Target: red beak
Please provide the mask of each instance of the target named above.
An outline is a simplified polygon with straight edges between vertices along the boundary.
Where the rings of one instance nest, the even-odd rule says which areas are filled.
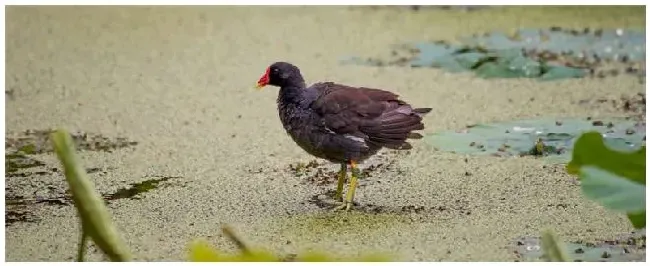
[[[267,68],[264,74],[258,81],[256,87],[258,89],[260,89],[267,85],[269,82],[269,78],[270,68]]]

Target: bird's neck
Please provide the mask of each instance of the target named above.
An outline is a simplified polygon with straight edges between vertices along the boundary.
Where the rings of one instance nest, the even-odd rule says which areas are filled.
[[[303,79],[291,83],[281,87],[279,92],[278,99],[278,103],[284,104],[297,103],[302,99],[302,94],[305,88],[305,83]]]

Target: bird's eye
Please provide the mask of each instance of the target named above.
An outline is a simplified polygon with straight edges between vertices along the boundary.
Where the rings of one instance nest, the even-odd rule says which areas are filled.
[[[280,70],[279,69],[275,68],[271,70],[275,73],[276,73]]]

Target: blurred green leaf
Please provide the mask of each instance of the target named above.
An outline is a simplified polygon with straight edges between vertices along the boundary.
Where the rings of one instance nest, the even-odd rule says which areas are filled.
[[[645,186],[641,184],[613,174],[600,168],[588,165],[580,168],[581,184],[583,193],[589,198],[600,203],[605,207],[613,210],[622,211],[633,213],[638,213],[645,210]]]
[[[611,149],[606,146],[600,133],[596,132],[589,132],[584,134],[577,140],[571,161],[567,166],[567,171],[571,174],[579,174],[583,193],[588,197],[613,210],[627,212],[629,219],[635,228],[645,228],[645,145],[635,151],[619,151]]]
[[[117,229],[113,225],[110,216],[102,198],[97,192],[88,177],[75,151],[74,143],[69,133],[64,130],[58,130],[51,134],[51,139],[56,153],[64,169],[66,179],[70,187],[75,205],[78,211],[81,222],[82,229],[93,241],[108,257],[111,261],[130,261],[132,256],[130,252],[119,236]]]
[[[189,249],[189,260],[193,262],[278,262],[286,260],[279,257],[268,251],[260,249],[252,249],[239,238],[229,226],[225,225],[222,229],[225,236],[238,247],[240,253],[234,254],[226,254],[219,251],[210,246],[205,240],[197,240],[191,243]],[[344,259],[332,257],[320,252],[314,251],[311,251],[291,257],[290,261],[320,262],[343,261],[360,261],[364,262],[375,261],[388,261],[388,258],[380,255],[372,254],[349,259]]]
[[[646,214],[645,209],[643,212],[635,213],[628,213],[628,218],[632,224],[634,228],[638,228],[637,229],[646,227]]]
[[[206,242],[202,240],[196,240],[190,244],[189,253],[189,260],[192,262],[213,262],[220,261],[221,257],[219,253],[215,250]]]
[[[645,185],[645,145],[635,151],[627,152],[612,150],[605,145],[602,135],[598,132],[589,132],[581,135],[575,143],[572,159],[567,166],[567,171],[571,174],[578,174],[581,167],[589,165],[595,166],[619,176],[624,177],[638,183]]]
[[[198,240],[193,242],[190,246],[189,259],[192,262],[278,262],[281,260],[271,253],[263,250],[250,250],[250,252],[242,252],[238,254],[228,254],[222,253],[212,247],[206,242],[202,240]]]
[[[349,262],[353,261],[358,262],[386,262],[391,261],[387,257],[378,254],[370,255],[362,255],[358,257],[346,258],[336,258],[325,254],[320,252],[310,251],[311,252],[306,252],[296,257],[296,261],[307,262]]]
[[[210,246],[205,240],[197,240],[190,245],[189,260],[193,262],[279,262],[283,259],[267,251],[263,250],[251,250],[248,252],[242,252],[235,254],[226,254],[219,251]],[[366,262],[376,262],[389,261],[386,257],[378,255],[368,255],[352,258],[338,258],[332,257],[320,252],[311,251],[295,256],[294,261],[311,262],[353,261]]]

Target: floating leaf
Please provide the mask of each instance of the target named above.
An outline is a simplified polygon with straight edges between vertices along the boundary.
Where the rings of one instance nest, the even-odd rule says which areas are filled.
[[[509,66],[512,71],[518,73],[520,77],[525,77],[530,78],[539,77],[542,71],[540,62],[536,60],[527,57],[523,55],[521,55],[514,58],[509,62]]]
[[[517,78],[522,76],[518,73],[511,70],[508,65],[499,64],[494,62],[489,62],[481,65],[475,69],[477,76],[484,78]]]
[[[432,66],[439,67],[453,73],[465,71],[468,71],[469,69],[462,65],[457,59],[457,58],[452,55],[448,55],[446,56],[440,57],[434,62],[432,62]]]
[[[468,70],[474,68],[476,65],[487,57],[489,56],[484,53],[478,52],[465,52],[467,53],[462,53],[455,55],[455,59],[461,67]]]
[[[584,77],[586,74],[585,70],[577,68],[568,67],[562,66],[551,66],[542,76],[541,74],[540,80],[544,81],[548,81],[561,79],[572,78],[577,78]]]
[[[475,37],[463,38],[462,40],[469,44],[478,44],[488,49],[522,49],[528,51],[547,51],[559,55],[566,54],[591,60],[595,58],[615,60],[625,56],[630,60],[644,60],[645,56],[645,31],[623,29],[619,29],[599,30],[601,29],[574,31],[570,30],[540,29],[521,29],[508,36],[500,32],[494,32]]]
[[[413,49],[419,50],[418,56],[410,62],[410,65],[414,67],[429,67],[434,66],[438,59],[443,58],[450,55],[454,52],[459,48],[445,43],[439,42],[433,43],[421,42],[413,45]]]
[[[645,68],[637,66],[645,60],[645,32],[625,29],[607,30],[594,30],[586,29],[580,31],[553,29],[521,29],[509,34],[494,32],[476,36],[459,38],[462,44],[450,44],[442,42],[420,42],[406,46],[409,56],[386,62],[377,59],[357,60],[349,60],[345,62],[357,62],[362,65],[403,65],[413,67],[437,67],[452,72],[476,70],[479,77],[488,78],[536,78],[542,81],[548,81],[571,78],[580,78],[586,76],[587,67],[595,72],[595,68],[602,66],[601,61],[619,61],[625,64],[625,73],[644,76]],[[400,54],[393,50],[394,57]],[[598,76],[605,76],[600,70]]]
[[[460,153],[469,154],[504,156],[542,156],[548,161],[564,163],[569,161],[574,144],[578,137],[584,132],[595,130],[605,135],[606,145],[625,150],[634,150],[640,147],[644,137],[645,127],[624,119],[590,120],[572,118],[574,119],[535,119],[475,125],[461,130],[444,131],[431,134],[426,137],[428,143],[442,150]],[[628,134],[630,128],[636,128],[633,134]],[[538,145],[541,150],[541,154],[537,152]]]
[[[547,242],[548,236],[542,238],[538,237],[520,237],[515,240],[513,248],[515,253],[522,259],[526,261],[548,261],[549,254],[556,261],[568,260],[571,261],[598,262],[620,262],[645,261],[645,230],[641,230],[630,233],[626,233],[615,238],[604,241],[586,243],[581,241],[579,242],[563,242],[556,239],[551,243]],[[566,255],[565,259],[558,259],[565,256],[557,256],[560,252]],[[554,245],[553,251],[550,247],[547,248],[548,243]]]

